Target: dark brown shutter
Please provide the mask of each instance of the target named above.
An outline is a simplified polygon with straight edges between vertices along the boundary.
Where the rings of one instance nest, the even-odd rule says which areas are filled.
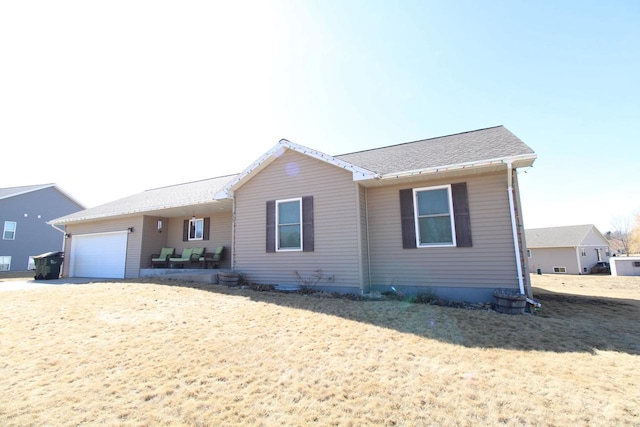
[[[457,247],[472,247],[472,241],[470,219],[467,191],[467,187],[466,183],[458,183],[451,186],[453,202],[454,217],[456,232]]]
[[[275,222],[276,212],[276,204],[275,200],[271,200],[266,202],[266,221],[267,225],[266,230],[266,252],[270,253],[276,251],[275,244],[275,238],[276,226]]]
[[[189,233],[189,221],[188,219],[183,221],[183,241],[188,241]]]
[[[210,238],[210,219],[209,217],[205,217],[203,221],[203,228],[204,226],[203,233],[203,240],[209,240]]]
[[[303,234],[303,252],[314,252],[314,223],[313,200],[313,196],[302,197],[302,214],[303,228],[302,226]]]
[[[409,249],[416,248],[415,220],[414,215],[414,210],[413,189],[405,189],[400,191],[400,207],[401,219],[402,235],[403,249]]]

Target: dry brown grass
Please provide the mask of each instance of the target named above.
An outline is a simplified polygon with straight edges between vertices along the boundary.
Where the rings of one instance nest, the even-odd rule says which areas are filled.
[[[0,292],[0,425],[305,425],[640,425],[640,278],[545,276],[532,277],[543,306],[539,316],[516,316],[391,301],[363,302],[185,284],[112,282]]]

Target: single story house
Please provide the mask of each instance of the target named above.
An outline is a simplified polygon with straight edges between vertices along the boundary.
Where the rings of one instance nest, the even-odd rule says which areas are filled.
[[[612,276],[640,276],[640,257],[621,257],[612,257],[609,259],[610,263],[611,273]]]
[[[509,288],[532,296],[524,254],[525,242],[516,169],[531,166],[537,157],[533,150],[502,126],[334,156],[282,139],[239,174],[151,190],[51,221],[67,231],[65,276],[137,278],[150,267],[150,256],[166,246],[181,249],[206,246],[207,252],[224,245],[226,255],[220,268],[241,271],[247,279],[256,283],[292,285],[321,271],[317,289],[355,293],[394,289],[408,293],[432,291],[446,298],[469,301],[487,301],[495,288]]]
[[[2,237],[0,241],[0,271],[25,272],[35,267],[32,257],[44,253],[61,251],[63,244],[63,233],[50,226],[47,222],[64,215],[83,210],[84,206],[74,199],[57,185],[51,183],[45,184],[0,188],[0,226],[2,226]]]
[[[530,271],[544,273],[577,274],[589,274],[592,266],[599,262],[609,262],[609,247],[608,241],[593,224],[530,229],[525,230],[527,246],[527,254]]]

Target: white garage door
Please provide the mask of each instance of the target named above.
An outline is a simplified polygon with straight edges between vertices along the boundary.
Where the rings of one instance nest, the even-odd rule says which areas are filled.
[[[127,231],[119,232],[99,234],[81,235],[74,235],[72,240],[70,270],[70,277],[116,278],[124,278],[125,269],[127,238]]]

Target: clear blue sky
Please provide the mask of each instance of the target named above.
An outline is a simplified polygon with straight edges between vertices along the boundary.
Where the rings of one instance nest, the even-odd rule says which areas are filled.
[[[283,138],[332,154],[337,154],[504,124],[540,156],[532,169],[520,174],[526,228],[591,223],[606,232],[614,218],[640,212],[640,5],[639,1],[489,2],[463,1],[327,1],[219,2],[112,1],[0,2],[0,141],[3,153],[0,187],[55,182],[81,202],[93,206],[151,188],[239,172]]]

